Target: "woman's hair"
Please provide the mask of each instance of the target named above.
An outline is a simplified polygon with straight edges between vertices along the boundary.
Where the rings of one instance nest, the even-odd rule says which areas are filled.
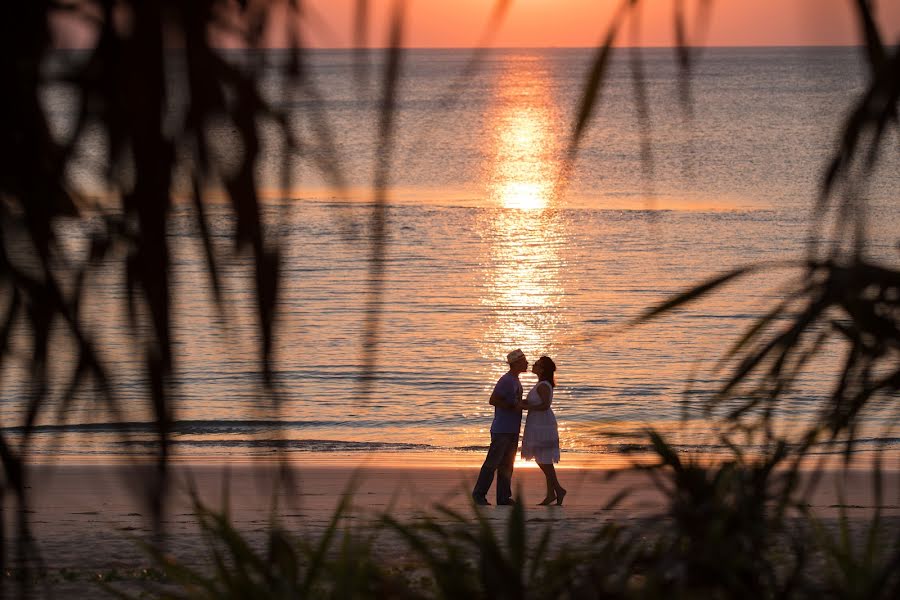
[[[556,385],[554,374],[556,370],[556,366],[553,360],[547,356],[542,356],[536,361],[542,365],[542,371],[539,377],[539,381],[548,381],[554,388]]]

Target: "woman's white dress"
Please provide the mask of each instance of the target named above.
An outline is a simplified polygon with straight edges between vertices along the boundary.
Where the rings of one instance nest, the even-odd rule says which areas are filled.
[[[521,455],[523,459],[533,459],[540,464],[558,463],[560,459],[560,450],[557,421],[551,407],[546,410],[528,410],[522,444]],[[540,405],[542,401],[538,393],[539,386],[544,385],[548,388],[552,404],[553,388],[548,381],[540,381],[529,393],[526,399],[526,403],[531,406]]]

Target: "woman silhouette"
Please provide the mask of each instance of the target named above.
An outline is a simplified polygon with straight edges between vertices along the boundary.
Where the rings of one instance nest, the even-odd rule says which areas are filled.
[[[545,475],[547,490],[545,499],[539,505],[549,505],[555,500],[557,505],[561,505],[567,492],[560,484],[554,466],[560,459],[559,439],[557,421],[551,408],[555,379],[556,364],[547,356],[543,356],[534,363],[532,370],[539,380],[522,403],[522,408],[528,410],[522,444],[521,455],[523,459],[534,459]]]

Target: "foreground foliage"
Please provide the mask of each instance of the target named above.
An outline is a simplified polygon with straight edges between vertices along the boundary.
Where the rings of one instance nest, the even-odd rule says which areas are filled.
[[[784,465],[789,455],[781,445],[762,459],[750,460],[738,455],[735,460],[711,467],[681,460],[660,435],[649,433],[659,462],[645,469],[665,495],[666,510],[655,517],[626,523],[598,520],[598,529],[588,540],[576,542],[555,539],[552,521],[539,530],[528,526],[522,503],[511,508],[505,521],[489,520],[484,508],[473,506],[469,515],[439,505],[422,519],[407,523],[387,514],[365,528],[347,519],[353,496],[345,495],[321,537],[294,537],[273,521],[268,530],[266,548],[258,551],[230,522],[227,513],[215,513],[196,500],[195,509],[198,524],[208,544],[208,566],[187,565],[149,545],[147,549],[162,579],[146,581],[145,593],[158,598],[446,598],[895,598],[900,591],[900,545],[895,524],[887,528],[878,508],[870,523],[852,522],[844,512],[832,525],[809,514],[793,472]],[[404,548],[398,555],[384,556],[383,547]],[[123,598],[130,597],[109,585],[107,589]]]

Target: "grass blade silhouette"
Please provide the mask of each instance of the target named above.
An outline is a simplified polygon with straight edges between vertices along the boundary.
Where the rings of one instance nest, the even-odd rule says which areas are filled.
[[[383,75],[377,146],[377,159],[373,187],[373,207],[369,222],[371,230],[370,252],[362,352],[362,365],[359,380],[359,389],[362,397],[368,397],[371,392],[376,366],[383,293],[385,263],[388,238],[387,209],[389,178],[392,162],[398,85],[403,54],[403,31],[405,15],[405,0],[395,0],[390,21],[389,43]]]

